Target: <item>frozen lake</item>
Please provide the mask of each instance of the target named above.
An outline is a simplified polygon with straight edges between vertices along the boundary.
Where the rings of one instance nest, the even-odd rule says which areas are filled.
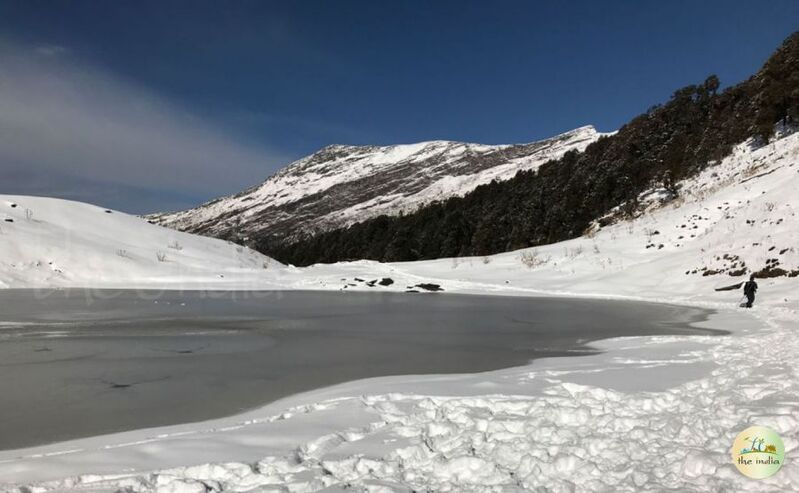
[[[677,306],[619,301],[554,298],[529,298],[434,294],[303,292],[165,292],[122,290],[60,290],[56,291],[0,290],[0,449],[13,449],[99,434],[209,419],[235,414],[296,393],[360,378],[406,374],[471,373],[521,365],[540,357],[591,353],[590,341],[617,336],[706,333],[687,324],[706,319],[707,311]]]

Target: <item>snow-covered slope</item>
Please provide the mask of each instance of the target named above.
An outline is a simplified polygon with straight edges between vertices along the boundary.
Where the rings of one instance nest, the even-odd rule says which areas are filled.
[[[289,165],[260,185],[234,196],[221,198],[187,211],[147,216],[151,221],[180,230],[214,236],[266,234],[274,238],[290,240],[300,235],[337,228],[383,214],[392,215],[411,211],[429,202],[465,194],[482,184],[511,178],[520,170],[534,169],[549,160],[558,158],[571,149],[579,151],[602,136],[592,126],[585,126],[549,139],[527,144],[493,146],[445,141],[435,141],[406,145],[382,146],[354,146],[332,145]]]
[[[151,224],[141,218],[87,204],[51,198],[0,195],[0,287],[47,287],[70,286],[105,287],[117,286],[169,288],[214,286],[267,287],[282,268],[281,264],[247,248],[220,240],[183,233]]]

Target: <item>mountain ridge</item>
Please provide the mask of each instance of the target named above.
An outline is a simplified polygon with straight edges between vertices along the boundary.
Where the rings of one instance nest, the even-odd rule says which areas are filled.
[[[434,140],[410,144],[361,146],[340,144],[329,145],[286,166],[261,183],[236,194],[215,199],[192,209],[170,213],[159,213],[146,216],[151,222],[183,231],[208,235],[243,242],[256,235],[262,243],[265,237],[278,244],[302,238],[382,215],[398,215],[411,212],[433,201],[465,194],[482,184],[510,179],[519,171],[533,169],[572,150],[581,150],[604,135],[588,124],[550,138],[523,144],[490,145],[444,140]]]

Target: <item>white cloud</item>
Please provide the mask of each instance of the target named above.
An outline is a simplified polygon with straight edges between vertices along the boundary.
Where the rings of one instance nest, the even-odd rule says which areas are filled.
[[[131,189],[174,190],[178,196],[210,196],[235,191],[260,181],[285,160],[279,153],[247,143],[145,89],[98,68],[76,61],[66,48],[57,46],[24,47],[0,40],[0,190],[5,193],[44,188],[57,177],[63,177],[61,184],[88,190],[103,185]]]

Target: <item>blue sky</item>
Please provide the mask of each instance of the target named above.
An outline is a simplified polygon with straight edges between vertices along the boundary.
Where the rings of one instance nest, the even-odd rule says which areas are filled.
[[[799,27],[798,1],[502,1],[490,2],[264,1],[50,2],[21,0],[0,2],[0,56],[7,73],[0,72],[0,131],[9,128],[30,141],[29,147],[0,135],[0,192],[58,195],[138,212],[184,207],[258,183],[287,162],[331,143],[386,144],[442,139],[495,143],[524,142],[543,138],[586,124],[611,131],[655,103],[664,101],[676,89],[716,73],[724,84],[736,83],[754,72],[785,37]]]

